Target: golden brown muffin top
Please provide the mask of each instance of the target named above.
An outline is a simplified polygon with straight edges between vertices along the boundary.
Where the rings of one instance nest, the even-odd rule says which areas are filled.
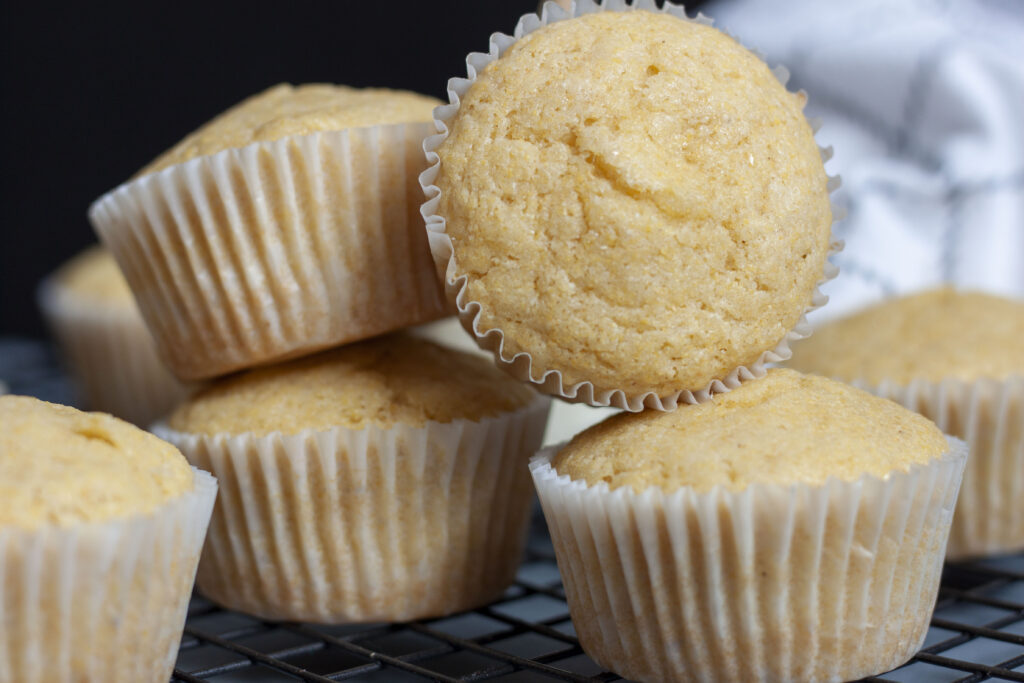
[[[699,389],[775,347],[804,312],[822,275],[830,238],[831,210],[821,155],[802,111],[804,97],[788,92],[761,60],[726,35],[710,27],[647,11],[594,13],[548,25],[520,39],[484,71],[463,97],[448,138],[439,148],[440,214],[454,246],[455,277],[468,275],[467,299],[482,303],[481,330],[499,328],[505,333],[506,357],[525,350],[533,356],[535,374],[556,368],[568,384],[590,379],[597,388],[668,393],[680,389]]]
[[[1013,374],[1024,374],[1024,302],[978,292],[961,292],[944,287],[886,301],[821,327],[808,339],[796,345],[790,365],[799,370],[852,381],[859,378],[875,385],[887,379],[904,385],[917,377],[937,382],[947,377],[969,380],[985,377],[1001,379]]]
[[[913,463],[923,463],[948,451],[948,443],[935,424],[895,403],[832,380],[784,369],[773,369],[762,380],[750,381],[703,404],[682,406],[670,413],[650,412],[617,415],[581,433],[557,454],[553,464],[557,472],[593,485],[605,480],[612,489],[629,485],[636,493],[655,485],[668,492],[687,486],[703,493],[719,485],[736,492],[756,483],[821,485],[830,477],[851,481],[866,473],[882,477],[894,471],[906,471]]]
[[[175,447],[127,423],[102,413],[88,413],[28,397],[0,396],[0,511],[0,527],[10,526],[31,529],[50,524],[63,526],[86,522],[96,522],[149,513],[166,502],[192,490],[195,480],[187,461]]]
[[[239,148],[255,142],[269,141],[317,132],[368,126],[431,121],[433,108],[442,103],[437,99],[407,91],[383,89],[361,89],[329,84],[310,84],[302,85],[278,84],[237,104],[196,130],[139,172],[137,176],[146,175],[199,156],[210,155],[228,149]]]
[[[59,268],[55,275],[55,283],[62,288],[63,292],[92,303],[134,308],[135,304],[131,291],[119,267],[110,252],[99,246],[93,246],[78,254]]]
[[[210,435],[248,433],[259,436],[275,432],[291,434],[306,430],[325,430],[339,426],[357,430],[372,425],[388,427],[398,424],[420,427],[428,421],[447,423],[457,419],[478,420],[518,409],[529,403],[536,395],[531,389],[509,378],[485,359],[448,349],[419,338],[399,334],[375,339],[277,365],[260,368],[218,380],[183,404],[170,417],[168,425],[177,431]]]

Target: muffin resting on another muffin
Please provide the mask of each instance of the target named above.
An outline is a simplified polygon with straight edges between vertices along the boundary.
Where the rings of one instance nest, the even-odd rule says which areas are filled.
[[[202,379],[303,355],[441,317],[446,313],[443,294],[430,258],[419,202],[418,176],[425,164],[420,145],[431,129],[430,117],[437,100],[410,92],[316,84],[299,86],[279,85],[242,102],[192,133],[141,171],[135,178],[98,199],[89,210],[93,225],[122,268],[163,357],[179,378]]]
[[[520,38],[476,78],[447,122],[450,132],[437,149],[438,214],[450,243],[431,241],[435,257],[445,267],[450,299],[457,295],[467,325],[480,305],[477,332],[502,331],[504,360],[528,352],[535,382],[549,371],[559,371],[565,387],[588,381],[599,391],[621,389],[629,396],[701,390],[739,367],[756,364],[790,333],[810,306],[826,266],[832,218],[827,178],[811,127],[803,116],[804,96],[788,92],[763,62],[727,35],[702,24],[648,11],[604,11],[550,24]]]
[[[278,84],[239,103],[202,126],[138,172],[136,178],[200,156],[211,155],[227,149],[241,148],[255,142],[275,141],[286,137],[369,126],[422,122],[430,119],[432,111],[440,102],[434,98],[407,91],[368,88],[362,89],[330,84],[308,84],[297,86]]]

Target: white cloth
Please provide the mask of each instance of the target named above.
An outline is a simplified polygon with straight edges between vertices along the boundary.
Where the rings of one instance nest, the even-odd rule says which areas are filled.
[[[832,299],[816,319],[831,318],[884,297],[951,282],[961,287],[1024,297],[1024,3],[1018,0],[958,1],[924,0],[831,2],[796,0],[780,3],[763,0],[718,0],[704,10],[719,26],[764,55],[770,65],[782,64],[793,74],[788,87],[808,91],[807,115],[822,119],[818,143],[835,149],[827,170],[842,177],[842,187],[832,197],[848,216],[836,225],[836,235],[846,241],[846,250],[834,259],[842,272],[825,290]]]

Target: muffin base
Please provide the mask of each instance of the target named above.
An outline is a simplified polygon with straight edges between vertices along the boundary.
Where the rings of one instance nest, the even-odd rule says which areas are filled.
[[[660,395],[653,391],[630,392],[614,386],[598,386],[588,380],[567,384],[559,370],[538,368],[530,353],[523,351],[512,355],[504,350],[504,333],[500,328],[480,329],[479,320],[483,305],[466,296],[467,275],[459,275],[453,244],[446,231],[446,219],[438,214],[441,190],[435,183],[441,163],[437,150],[449,136],[449,123],[457,114],[461,99],[487,65],[495,61],[520,38],[548,24],[594,12],[639,10],[668,13],[681,19],[710,25],[712,20],[700,14],[692,19],[687,16],[684,7],[667,1],[661,9],[651,0],[613,0],[600,4],[592,0],[575,0],[570,13],[551,2],[545,3],[540,14],[523,14],[511,36],[500,33],[491,34],[488,53],[470,53],[466,58],[467,78],[450,78],[448,88],[450,104],[438,107],[434,110],[434,122],[437,132],[422,143],[429,167],[418,178],[427,199],[420,210],[426,221],[430,248],[438,273],[442,276],[446,296],[457,312],[461,324],[481,348],[492,353],[495,364],[517,379],[531,384],[539,391],[568,401],[638,412],[644,409],[672,410],[680,403],[699,403],[739,386],[742,382],[763,377],[769,364],[791,358],[790,343],[810,336],[811,330],[805,315],[827,303],[828,298],[820,292],[821,285],[835,277],[839,269],[827,259],[842,249],[842,242],[832,238],[823,268],[822,277],[794,327],[784,335],[774,348],[765,350],[754,362],[739,366],[703,387],[682,387],[677,391]],[[781,66],[772,70],[783,86],[788,80],[789,72]],[[829,176],[828,191],[833,192],[841,184],[838,176]],[[843,219],[843,210],[832,204],[833,222]],[[820,148],[823,160],[831,157],[831,149]],[[811,121],[814,132],[821,126],[819,122]]]
[[[531,470],[551,533],[570,611],[583,649],[597,662],[623,676],[644,681],[845,681],[890,670],[912,657],[925,638],[940,579],[944,550],[967,451],[964,443],[950,438],[950,453],[927,464],[881,478],[865,476],[851,483],[832,479],[820,486],[758,484],[736,494],[720,487],[700,494],[684,488],[669,495],[654,487],[638,495],[626,487],[610,491],[606,483],[593,486],[556,474],[550,463],[558,447],[543,451],[531,461]]]
[[[420,192],[415,180],[424,163],[420,143],[430,131],[429,122],[365,127],[290,137],[196,158],[126,183],[97,200],[89,210],[90,220],[122,269],[164,359],[175,374],[184,379],[200,379],[305,354],[441,317],[447,308],[429,257],[418,207]]]
[[[202,545],[217,491],[216,481],[206,472],[194,470],[195,489],[165,504],[151,514],[127,519],[34,530],[0,529],[0,683],[79,683],[86,680],[119,683],[165,683],[171,677]]]
[[[527,459],[540,445],[550,403],[540,398],[519,411],[478,421],[429,422],[424,426],[332,430],[260,437],[189,435],[157,425],[154,432],[179,447],[193,464],[210,469],[220,480],[221,491],[198,573],[197,585],[204,595],[226,607],[268,618],[330,623],[405,620],[446,614],[491,602],[512,582],[522,554],[531,497]]]

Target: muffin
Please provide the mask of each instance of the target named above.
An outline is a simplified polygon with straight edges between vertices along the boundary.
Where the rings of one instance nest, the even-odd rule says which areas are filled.
[[[420,142],[432,131],[430,120],[435,99],[407,92],[325,85],[278,85],[239,104],[184,139],[128,182],[102,197],[89,209],[92,223],[121,266],[162,355],[177,376],[187,379],[205,378],[292,357],[433,319],[445,314],[443,295],[430,259],[418,206],[417,175],[424,166]]]
[[[977,292],[962,292],[947,287],[892,299],[821,327],[812,339],[797,346],[790,365],[798,369],[849,381],[880,396],[890,398],[934,421],[945,432],[966,440],[971,453],[950,536],[947,555],[952,559],[1024,550],[1024,302]]]
[[[621,414],[579,434],[565,448],[542,451],[530,465],[552,537],[573,621],[583,649],[597,662],[628,678],[644,681],[846,681],[886,671],[908,660],[923,643],[938,587],[949,526],[967,452],[963,442],[945,437],[933,424],[908,410],[839,382],[779,369],[708,402],[666,413]]]
[[[764,372],[764,361],[788,357],[788,341],[803,336],[805,312],[824,302],[816,286],[834,270],[827,262],[831,231],[830,183],[810,126],[802,113],[805,96],[791,93],[763,62],[726,34],[686,17],[681,8],[667,3],[665,11],[616,11],[582,2],[571,19],[552,5],[542,20],[528,14],[516,29],[516,39],[496,35],[489,54],[469,56],[469,80],[452,80],[452,104],[435,112],[441,134],[425,142],[431,169],[421,177],[428,200],[424,207],[433,255],[464,326],[512,374],[562,398],[635,410],[701,400]]]
[[[102,681],[166,683],[172,672],[202,544],[216,493],[216,482],[206,473],[191,469],[176,448],[120,420],[101,413],[87,413],[26,397],[0,396],[0,547],[0,673],[0,681],[13,683]]]
[[[170,372],[159,358],[151,336],[139,314],[130,290],[110,252],[98,247],[91,247],[72,259],[41,284],[38,294],[40,308],[54,336],[85,408],[109,413],[146,428],[156,419],[164,415],[185,397],[187,390]]]
[[[197,586],[208,597],[225,606],[266,618],[322,622],[398,621],[440,615],[485,604],[498,596],[513,579],[522,552],[531,495],[527,461],[540,445],[549,402],[495,369],[487,360],[443,348],[407,335],[394,335],[222,379],[184,403],[156,432],[179,447],[194,465],[211,470],[220,480],[221,492],[198,573]]]

